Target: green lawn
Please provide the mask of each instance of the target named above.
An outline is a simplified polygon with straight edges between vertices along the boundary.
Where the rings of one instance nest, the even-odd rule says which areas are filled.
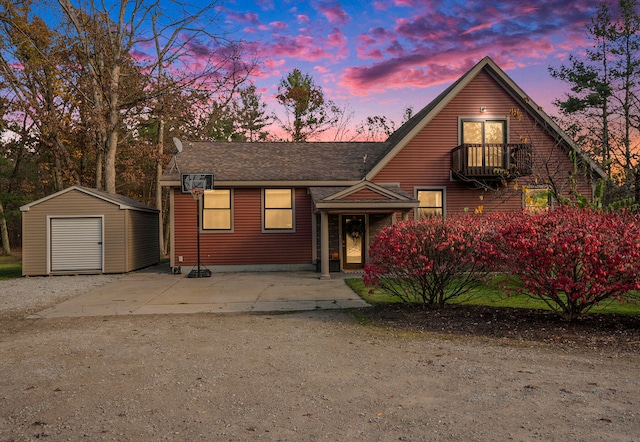
[[[8,256],[0,256],[0,280],[11,279],[18,278],[22,276],[22,266],[20,256],[10,255]]]
[[[502,279],[498,277],[486,285],[480,286],[468,294],[451,301],[451,303],[455,303],[477,305],[483,305],[495,307],[524,308],[549,310],[549,308],[543,301],[531,298],[525,295],[520,294],[516,294],[509,296],[502,290],[501,285]],[[362,279],[358,278],[344,280],[348,286],[368,303],[373,305],[382,304],[388,304],[400,302],[397,297],[394,297],[380,290],[365,286]],[[628,314],[640,315],[640,303],[622,304],[616,301],[606,301],[590,310],[590,313],[605,313]]]

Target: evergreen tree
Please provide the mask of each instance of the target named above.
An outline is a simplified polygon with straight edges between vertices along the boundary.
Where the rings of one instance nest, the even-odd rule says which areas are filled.
[[[279,103],[284,106],[286,121],[279,120],[281,126],[291,138],[292,142],[306,142],[311,138],[316,137],[330,128],[337,123],[338,118],[334,109],[335,105],[330,100],[326,100],[322,90],[309,74],[302,74],[300,70],[295,69],[280,81],[276,98]]]

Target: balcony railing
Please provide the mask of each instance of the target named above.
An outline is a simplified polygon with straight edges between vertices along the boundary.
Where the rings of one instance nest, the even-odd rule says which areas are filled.
[[[464,144],[452,149],[452,169],[454,173],[465,178],[498,179],[514,179],[520,176],[530,175],[532,171],[532,144],[519,143],[515,144]]]

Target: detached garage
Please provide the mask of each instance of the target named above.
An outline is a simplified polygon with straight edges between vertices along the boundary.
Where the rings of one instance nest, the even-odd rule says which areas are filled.
[[[22,276],[69,274],[124,273],[159,263],[159,211],[125,196],[79,186],[74,186],[21,207],[22,215]]]

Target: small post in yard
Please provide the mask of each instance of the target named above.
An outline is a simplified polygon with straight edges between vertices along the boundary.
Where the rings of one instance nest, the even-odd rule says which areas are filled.
[[[211,271],[205,268],[201,268],[200,241],[200,211],[202,196],[205,190],[213,190],[213,174],[181,174],[182,190],[183,193],[191,193],[191,194],[196,202],[197,230],[197,269],[192,269],[190,273],[186,276],[190,278],[211,277]]]

